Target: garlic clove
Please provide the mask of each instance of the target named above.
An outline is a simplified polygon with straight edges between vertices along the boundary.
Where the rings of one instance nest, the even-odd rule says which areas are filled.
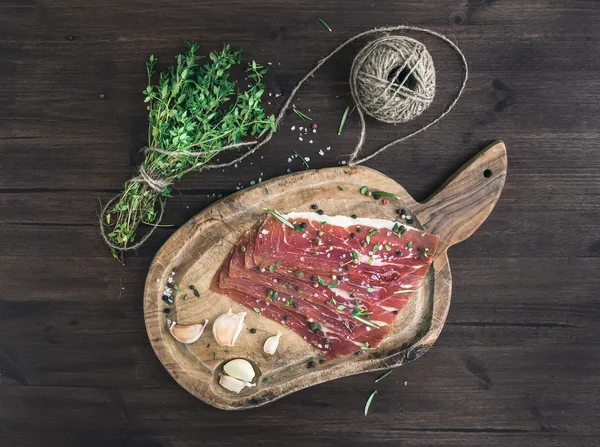
[[[251,364],[247,360],[243,359],[234,359],[224,364],[223,369],[227,375],[232,377],[246,382],[250,382],[254,379],[255,375],[255,371]]]
[[[247,315],[246,312],[233,313],[230,308],[227,313],[223,314],[216,319],[213,325],[213,334],[218,344],[222,346],[234,346],[235,343],[243,328],[244,317]]]
[[[176,322],[172,322],[169,328],[170,332],[175,339],[182,343],[186,344],[190,344],[195,342],[199,339],[208,323],[208,320],[205,320],[204,324],[181,325],[177,325]]]
[[[219,381],[220,385],[228,390],[236,393],[240,393],[245,387],[253,387],[257,385],[241,380],[235,378],[227,375],[222,375]]]
[[[264,344],[263,348],[265,353],[271,355],[275,353],[278,347],[280,339],[282,334],[281,331],[278,331],[277,335],[272,336],[267,339]]]

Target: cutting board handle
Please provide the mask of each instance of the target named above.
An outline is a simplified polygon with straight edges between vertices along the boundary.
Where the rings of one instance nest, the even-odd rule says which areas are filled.
[[[419,203],[414,212],[425,229],[440,236],[440,242],[437,253],[441,253],[451,246],[464,240],[471,236],[490,214],[498,200],[503,189],[507,173],[507,155],[505,146],[502,141],[496,141],[483,150],[463,166],[453,175],[429,198],[425,202]]]

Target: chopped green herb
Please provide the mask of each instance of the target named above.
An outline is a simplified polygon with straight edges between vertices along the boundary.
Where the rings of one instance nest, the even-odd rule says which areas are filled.
[[[319,18],[318,19],[318,20],[327,30],[331,32],[333,30],[330,27],[323,19]]]
[[[373,248],[372,252],[375,253],[379,250],[380,246],[379,248],[379,245],[376,244]]]
[[[328,288],[332,289],[333,288],[337,288],[339,286],[339,282],[338,284],[335,284],[331,283],[333,284],[328,284]]]
[[[329,304],[331,304],[336,305],[337,303],[335,299],[336,298],[332,298],[326,302]]]
[[[412,241],[409,241],[406,246],[408,247],[406,248],[410,248],[408,249],[412,248],[413,244]]]
[[[371,348],[367,342],[364,346],[363,344],[360,349],[364,351],[368,350],[372,349]]]
[[[269,268],[269,270],[272,274],[275,270],[275,269],[274,265],[270,265]]]
[[[225,278],[223,278],[223,281],[226,285],[227,283],[227,279]]]
[[[300,233],[304,230],[303,229],[300,225],[295,225],[294,228],[295,231],[299,233]]]
[[[269,209],[267,209],[268,212],[279,220],[287,226],[293,229],[294,229],[294,225],[292,224],[286,219],[278,213],[276,211]]]
[[[318,283],[323,286],[327,285],[326,284],[324,280],[319,276],[318,277]]]
[[[401,226],[399,231],[399,235],[401,236],[405,234],[407,230],[405,226]]]
[[[402,290],[399,290],[393,293],[396,294],[401,294],[408,293],[412,293],[418,291],[415,289],[406,289]]]
[[[337,188],[338,190],[343,191],[344,191],[344,190],[342,186],[338,185]]]
[[[212,344],[208,343],[206,347],[209,348],[210,348],[210,345]]]
[[[365,238],[366,243],[369,244],[370,244],[371,238],[370,234],[369,236],[368,234]]]
[[[376,235],[377,233],[377,229],[372,229],[371,231],[370,229],[369,235],[372,236]]]
[[[311,118],[299,110],[295,108],[294,107],[294,112],[303,120],[308,121],[312,120]]]
[[[394,198],[398,200],[398,196],[394,194],[383,191],[375,191],[371,193],[374,195],[375,195]]]
[[[342,311],[346,309],[347,307],[344,305],[339,305],[338,307],[337,305],[337,310],[340,311]]]
[[[393,372],[393,370],[389,370],[380,376],[375,380],[375,383],[377,383],[379,382],[388,376]]]
[[[367,401],[364,408],[364,416],[368,416],[367,415],[373,399],[376,394],[377,394],[377,390],[373,392],[372,392]]]
[[[285,307],[287,307],[292,304],[292,300],[290,297],[290,299],[285,301],[284,306]]]
[[[184,295],[180,296],[180,300],[185,300],[187,296],[187,294],[182,294]]]
[[[360,322],[367,325],[368,326],[378,329],[380,327],[373,323],[360,317],[360,316],[355,315],[351,316]]]
[[[347,107],[344,112],[342,117],[341,120],[338,131],[338,135],[341,135],[342,131],[348,115],[349,111],[349,107]]]
[[[431,253],[431,249],[427,248],[426,247],[423,251],[423,256],[425,257],[429,257],[427,256]]]
[[[323,226],[324,226],[328,223],[326,221],[322,221],[321,224]]]
[[[398,225],[397,221],[393,227],[392,231],[393,233],[397,233],[399,228],[399,223]]]
[[[366,195],[368,191],[368,190],[367,186],[363,186],[360,190],[360,192],[362,195]]]
[[[175,290],[179,290],[179,285],[178,284],[174,284],[173,287]]]
[[[198,290],[194,288],[193,291],[194,296],[196,297],[200,297],[200,295]]]
[[[352,255],[353,259],[357,259],[359,258],[359,254],[357,250],[353,250]]]
[[[262,381],[263,383],[267,383],[269,379],[269,377],[264,377]]]
[[[371,287],[369,287],[368,289],[367,287],[367,292],[372,293],[376,291],[376,289]]]
[[[271,299],[273,295],[273,292],[275,292],[271,289],[269,289],[267,293],[267,298]]]
[[[275,267],[278,267],[280,265],[281,261],[279,260],[275,263]]]
[[[368,262],[369,265],[373,265],[372,264],[374,260],[373,257],[370,257],[367,262]]]
[[[213,352],[213,360],[217,360],[217,356],[216,352]]]
[[[384,246],[386,250],[387,251],[391,251],[391,246],[387,245],[389,244],[384,244]]]
[[[261,309],[259,308],[255,308],[257,307],[253,308],[253,309],[256,313],[260,313],[261,311]]]
[[[273,291],[273,293],[271,299],[273,300],[277,300],[278,298],[278,293],[277,291]]]
[[[304,165],[308,168],[310,167],[308,163],[305,158],[298,153],[299,152],[294,151],[294,154],[302,161]]]

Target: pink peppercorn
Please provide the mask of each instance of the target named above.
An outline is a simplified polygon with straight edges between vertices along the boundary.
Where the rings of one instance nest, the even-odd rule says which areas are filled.
[[[382,203],[384,204],[382,205],[387,205],[389,204],[389,200],[387,199],[383,199]]]
[[[317,127],[317,123],[313,123],[312,125],[312,129],[317,129],[318,125]]]

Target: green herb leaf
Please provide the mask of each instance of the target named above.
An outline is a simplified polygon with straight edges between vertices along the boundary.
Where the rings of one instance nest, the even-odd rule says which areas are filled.
[[[374,397],[377,393],[377,389],[376,391],[372,392],[367,401],[364,408],[364,416],[367,416],[369,410]]]
[[[269,266],[269,270],[272,274],[275,270],[275,267],[272,265]]]
[[[323,19],[319,18],[318,19],[318,20],[327,30],[331,32],[333,30],[330,27]]]
[[[389,370],[378,377],[375,381],[376,384],[388,376],[393,372],[393,370]]]
[[[408,249],[412,248],[413,244],[412,241],[409,241],[406,246],[407,246]]]
[[[372,349],[371,348],[367,342],[364,346],[363,344],[360,349],[364,351],[368,350]]]
[[[305,158],[301,156],[298,152],[294,151],[294,155],[295,153],[297,157],[300,158],[300,159],[307,168],[309,168],[310,167],[308,163]]]
[[[339,285],[340,284],[335,284],[331,283],[333,284],[328,284],[328,288],[333,289],[333,288],[337,288]]]
[[[386,250],[387,251],[391,251],[391,246],[387,245],[389,244],[384,244],[384,246]]]
[[[183,295],[179,297],[181,301],[182,300],[185,300],[187,296],[187,294],[183,294]]]
[[[312,119],[308,116],[299,110],[295,108],[293,108],[293,110],[302,120],[307,121],[311,121]]]
[[[262,381],[263,383],[267,383],[269,379],[269,377],[264,377]]]
[[[363,186],[360,190],[360,192],[362,195],[366,195],[368,191],[368,187],[367,186]]]
[[[367,292],[372,293],[376,291],[376,289],[371,287],[369,287],[368,289],[367,287]]]
[[[349,107],[347,107],[344,112],[342,117],[341,120],[338,131],[338,135],[341,135],[342,131],[348,115],[349,111]]]
[[[369,231],[369,235],[372,236],[376,235],[377,233],[377,229],[373,229]]]
[[[371,237],[368,233],[367,236],[365,238],[366,243],[369,244],[370,244],[371,238]]]
[[[376,244],[376,246],[375,244],[372,250],[373,253],[376,253],[379,249],[380,248],[379,245]]]
[[[256,313],[260,313],[261,311],[261,309],[259,308],[254,307],[253,309]]]
[[[397,233],[399,228],[399,224],[396,222],[393,227],[392,231],[393,233]]]
[[[364,319],[357,315],[353,315],[352,317],[364,324],[365,324],[368,326],[378,329],[380,327],[369,321]]]
[[[173,289],[178,290],[179,290],[179,285],[175,283],[174,285],[173,283]]]
[[[213,352],[213,360],[217,360],[217,356],[216,352]]]
[[[339,305],[338,307],[337,305],[337,310],[340,311],[342,311],[346,309],[347,307],[344,305]]]
[[[323,286],[327,285],[326,284],[324,280],[325,279],[322,279],[319,275],[318,278],[318,283]]]
[[[279,260],[275,263],[275,267],[278,267],[280,265],[281,261]]]
[[[344,190],[342,186],[338,185],[337,188],[338,190],[343,191],[344,191]]]
[[[359,254],[357,250],[353,250],[352,253],[352,255],[353,259],[357,259],[359,258]]]
[[[405,289],[403,290],[399,290],[393,293],[396,294],[413,293],[417,291],[416,289]]]
[[[327,223],[326,221],[322,221],[321,224],[323,228]]]
[[[394,194],[383,191],[375,191],[371,193],[374,195],[378,195],[384,197],[388,197],[398,199],[398,196]]]
[[[274,210],[268,209],[267,211],[287,226],[293,229],[294,229],[294,225],[292,224],[286,219]]]

